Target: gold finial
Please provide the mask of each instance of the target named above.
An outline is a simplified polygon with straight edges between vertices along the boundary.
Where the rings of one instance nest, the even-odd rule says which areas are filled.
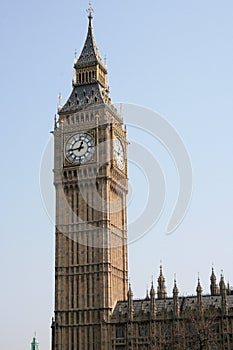
[[[60,111],[62,107],[61,103],[62,97],[61,93],[59,93],[58,98],[58,102],[57,107],[58,113]]]
[[[90,1],[89,4],[89,8],[87,9],[88,15],[88,17],[90,20],[94,17],[92,15],[94,11],[92,5],[92,1]]]

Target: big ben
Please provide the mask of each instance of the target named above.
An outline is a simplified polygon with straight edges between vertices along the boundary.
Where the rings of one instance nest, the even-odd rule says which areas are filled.
[[[55,308],[52,326],[52,350],[72,350],[109,349],[111,340],[107,325],[111,317],[113,309],[117,301],[127,299],[128,278],[127,265],[127,220],[126,207],[127,185],[127,148],[126,131],[123,125],[123,119],[111,102],[107,79],[107,68],[100,56],[94,37],[92,23],[92,9],[90,5],[88,20],[89,20],[87,36],[81,54],[74,64],[73,88],[70,96],[64,106],[59,109],[59,116],[55,123],[54,133],[54,182],[56,193],[56,230],[55,267]]]

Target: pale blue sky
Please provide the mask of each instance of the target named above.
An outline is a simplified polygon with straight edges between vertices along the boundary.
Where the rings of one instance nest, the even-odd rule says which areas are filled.
[[[131,1],[97,0],[93,2],[95,35],[102,57],[107,56],[112,101],[135,103],[158,111],[174,126],[182,138],[191,157],[194,175],[194,185],[193,198],[186,218],[177,231],[170,236],[165,236],[165,227],[174,203],[177,182],[175,169],[166,151],[158,143],[153,146],[166,176],[167,186],[167,200],[165,210],[157,226],[149,234],[129,247],[129,259],[130,275],[135,297],[143,297],[153,274],[157,278],[160,259],[162,259],[169,295],[171,292],[174,272],[181,293],[195,293],[197,275],[199,271],[204,290],[208,292],[210,270],[213,262],[218,277],[222,268],[225,276],[233,285],[233,238],[232,234],[233,222],[233,166],[232,162],[233,140],[233,123],[232,119],[233,103],[233,4],[231,0],[219,2],[215,0]],[[67,98],[71,90],[73,55],[75,49],[80,53],[87,31],[87,1],[11,1],[0,2],[0,40],[1,44],[0,87],[2,135],[0,139],[1,147],[1,244],[0,267],[1,280],[0,317],[1,349],[29,350],[33,331],[37,331],[42,350],[50,348],[50,325],[53,308],[53,291],[54,229],[44,210],[41,199],[39,181],[40,161],[52,129],[58,93]],[[135,179],[131,179],[135,187],[135,201],[140,202],[139,175],[135,174]],[[140,139],[140,133],[129,132],[129,136]]]

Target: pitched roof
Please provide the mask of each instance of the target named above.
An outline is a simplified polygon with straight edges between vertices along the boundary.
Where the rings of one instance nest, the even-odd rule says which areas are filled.
[[[93,65],[99,64],[106,70],[105,66],[102,60],[97,47],[94,35],[92,24],[92,17],[93,16],[89,15],[89,23],[87,35],[83,48],[83,49],[78,59],[75,64],[75,68],[80,68]]]

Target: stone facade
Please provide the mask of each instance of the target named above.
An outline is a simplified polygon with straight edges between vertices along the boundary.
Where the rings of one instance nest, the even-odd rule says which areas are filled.
[[[226,286],[222,275],[219,288],[213,270],[211,277],[211,294],[203,296],[199,280],[196,296],[180,297],[175,281],[172,298],[167,296],[165,281],[161,266],[156,294],[153,283],[144,300],[133,300],[133,293],[128,284],[127,224],[126,198],[128,189],[127,180],[127,136],[122,117],[111,103],[107,81],[107,69],[100,56],[95,42],[92,25],[92,9],[89,8],[89,23],[87,37],[80,57],[75,61],[74,68],[73,91],[64,106],[59,108],[54,127],[54,183],[56,191],[56,230],[55,267],[55,307],[52,325],[52,350],[92,350],[129,349],[233,349],[232,341],[233,327],[233,296]]]
[[[157,299],[152,282],[151,290],[144,299],[133,300],[133,294],[130,287],[126,301],[119,301],[113,311],[109,328],[111,334],[112,342],[109,348],[118,350],[129,349],[141,350],[148,349],[162,350],[165,349],[169,350],[206,349],[218,350],[222,349],[233,350],[233,293],[225,284],[223,276],[221,276],[220,287],[216,292],[212,292],[208,295],[202,295],[202,290],[199,279],[198,282],[195,296],[180,297],[175,280],[172,297],[167,297],[166,293],[165,280],[160,269],[160,275],[158,279]],[[158,292],[161,292],[161,279],[163,282],[163,289],[164,295],[159,298]],[[211,291],[214,289],[213,280],[211,280]],[[214,271],[212,271],[211,279],[215,276]]]
[[[127,193],[127,149],[126,132],[123,126],[123,119],[112,104],[108,95],[107,76],[107,71],[98,53],[94,38],[92,26],[92,17],[90,12],[88,32],[83,51],[74,66],[76,78],[73,82],[73,90],[67,102],[59,111],[59,120],[55,119],[54,138],[54,183],[56,191],[56,231],[55,286],[55,313],[53,321],[52,349],[109,349],[109,339],[108,328],[104,322],[110,322],[112,311],[118,300],[125,300],[127,296],[128,282],[126,197]],[[119,150],[113,145],[117,142]]]

